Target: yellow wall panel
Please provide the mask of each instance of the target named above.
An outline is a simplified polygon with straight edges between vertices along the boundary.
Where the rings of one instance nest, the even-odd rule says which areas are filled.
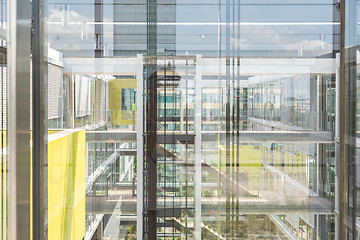
[[[67,134],[61,133],[63,136],[52,141],[49,141],[48,148],[48,238],[53,240],[68,239],[81,240],[85,234],[85,131],[83,130]]]
[[[122,107],[122,90],[125,89],[136,89],[137,85],[136,79],[114,79],[110,81],[109,82],[109,100],[110,120],[111,124],[116,125],[129,125],[133,124],[133,114],[134,114],[132,110],[123,110]],[[136,115],[136,113],[136,107],[134,106],[133,111],[134,109]],[[136,116],[135,114],[135,125],[136,123]]]
[[[55,133],[49,137],[48,150],[48,239],[75,240],[82,240],[85,234],[85,130],[80,131],[67,131],[63,132],[53,131],[48,133]],[[6,171],[2,171],[0,177],[0,186],[2,186],[3,190],[0,200],[0,206],[6,206],[7,193],[7,180]],[[1,239],[6,239],[7,217],[6,207],[0,209],[0,225]],[[6,154],[2,155],[2,169],[6,169]],[[6,147],[6,132],[2,132],[3,142],[2,146]]]

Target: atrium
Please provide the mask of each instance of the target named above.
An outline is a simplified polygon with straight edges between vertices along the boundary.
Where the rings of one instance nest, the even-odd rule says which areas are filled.
[[[239,239],[302,240],[360,240],[360,134],[360,61],[360,0],[66,0],[0,0],[0,122],[1,126],[0,217],[0,238],[6,240],[233,240]]]

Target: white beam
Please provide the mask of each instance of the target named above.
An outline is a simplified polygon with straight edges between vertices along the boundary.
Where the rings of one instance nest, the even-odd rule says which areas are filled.
[[[240,75],[246,76],[251,75],[283,75],[306,74],[335,74],[336,64],[335,59],[331,58],[322,58],[318,59],[314,58],[240,58]],[[98,74],[121,75],[137,75],[138,64],[142,65],[136,57],[120,58],[112,57],[114,58],[64,58],[64,73],[71,74]],[[215,58],[202,58],[201,66],[203,76],[210,75],[218,76],[218,63],[219,59]],[[226,64],[226,58],[220,59],[221,67],[221,72],[225,72]],[[102,66],[101,72],[97,72],[95,66]],[[182,64],[183,58],[177,60],[175,56],[175,61],[180,61],[175,65]],[[237,66],[236,64],[234,71],[237,72]],[[197,63],[197,68],[201,65]]]
[[[137,88],[137,129],[137,234],[137,240],[142,240],[143,232],[143,156],[144,158],[143,151],[143,144],[144,146],[143,134],[143,102],[143,55],[138,55],[134,66],[136,66]]]
[[[202,173],[201,164],[201,145],[202,141],[201,128],[201,124],[202,120],[201,115],[201,107],[202,85],[202,59],[201,55],[196,55],[196,68],[195,91],[195,126],[194,124],[195,132],[195,163],[194,167],[195,171],[195,213],[195,223],[194,232],[195,240],[201,240],[201,186],[202,178],[201,171]]]

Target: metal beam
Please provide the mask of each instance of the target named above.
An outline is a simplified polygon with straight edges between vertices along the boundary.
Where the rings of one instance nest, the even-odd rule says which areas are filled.
[[[30,27],[30,18],[31,14],[30,1],[26,0],[12,0],[8,2],[8,17],[7,21],[8,25],[8,74],[9,78],[8,99],[9,104],[8,113],[8,127],[9,169],[9,216],[8,223],[9,239],[16,240],[25,240],[30,239],[30,168],[31,164],[30,159],[30,41]]]
[[[239,143],[262,143],[266,142],[281,143],[333,143],[334,141],[333,133],[324,131],[239,131]],[[211,141],[216,141],[219,133],[218,131],[202,131],[202,142]],[[222,139],[226,135],[225,131],[220,131],[220,138]]]
[[[123,131],[110,130],[106,131],[86,131],[86,142],[106,142],[110,143],[119,142],[136,142],[137,140],[137,131]],[[138,116],[139,118],[139,113]]]
[[[341,28],[340,30],[341,34],[340,45],[341,49],[340,54],[340,76],[339,80],[340,82],[338,91],[339,93],[338,104],[340,112],[335,113],[339,116],[339,146],[336,146],[337,159],[336,164],[336,197],[335,204],[336,208],[335,211],[336,215],[335,220],[335,237],[337,240],[346,239],[346,230],[345,219],[347,218],[348,210],[347,212],[348,206],[346,206],[348,195],[348,187],[347,183],[348,173],[347,169],[348,167],[349,155],[347,139],[349,132],[349,118],[348,114],[349,100],[349,76],[347,73],[348,69],[346,63],[345,40],[345,31],[346,23],[345,25],[346,2],[345,0],[340,0],[340,20]]]
[[[195,223],[194,234],[195,240],[201,240],[201,194],[202,172],[202,166],[201,162],[202,158],[202,152],[201,148],[202,144],[201,123],[202,123],[201,116],[201,104],[202,86],[201,55],[197,55],[196,60],[197,67],[196,67],[195,90],[195,122],[194,126],[195,130],[195,140],[194,144],[195,158],[194,168],[195,170],[194,179],[195,189],[194,187],[195,203],[195,217],[194,221]]]
[[[303,202],[291,203],[287,202],[283,203],[280,201],[269,201],[262,197],[253,197],[239,197],[239,201],[241,205],[240,214],[269,214],[290,213],[305,214],[310,212],[313,214],[334,214],[334,206],[328,199],[321,197],[305,197]],[[114,197],[88,197],[86,200],[86,212],[90,214],[112,214],[117,204],[120,202],[122,207],[120,209],[122,213],[129,215],[135,214],[137,202],[136,198],[118,198]],[[175,203],[176,212],[173,214],[171,209],[164,210],[164,198],[159,196],[160,204],[157,209],[160,212],[159,217],[164,217],[164,211],[166,211],[165,215],[168,217],[178,216],[181,209],[186,209],[184,197],[176,197],[169,199],[165,199],[165,204],[168,205]],[[220,204],[222,209],[224,209],[226,202],[226,197],[220,197],[215,196],[213,197],[202,197],[201,202],[202,210],[205,214],[211,212],[218,203]],[[188,197],[188,210],[193,210],[195,209],[189,206],[194,206],[195,202],[193,197]]]
[[[32,226],[32,238],[35,239],[44,240],[48,238],[45,229],[46,215],[45,211],[47,205],[47,201],[45,184],[47,181],[46,169],[47,161],[47,135],[48,125],[47,127],[48,113],[48,108],[47,99],[48,95],[47,72],[47,66],[45,57],[47,56],[46,37],[45,38],[46,30],[45,18],[44,14],[46,5],[43,0],[32,0],[32,42],[32,99],[32,142],[32,201],[33,205]]]
[[[144,228],[142,232],[138,232],[139,235],[146,240],[151,239],[157,239],[157,158],[157,87],[157,51],[157,25],[158,19],[157,4],[157,0],[147,0],[147,56],[152,58],[147,59],[144,68],[145,72],[144,75],[145,79],[143,79],[142,85],[145,86],[146,105],[143,110],[143,114],[146,114],[146,118],[142,122],[146,121],[146,127],[142,133],[146,132],[146,138],[143,139],[145,148],[145,157],[137,161],[143,161],[144,166],[144,170],[141,174],[145,176],[141,184],[145,185],[145,189],[140,194],[147,195],[143,202],[143,214]]]
[[[265,58],[241,57],[239,73],[243,76],[256,75],[276,75],[313,74],[335,74],[335,60],[332,58]],[[64,74],[90,74],[131,75],[131,74],[135,75],[138,67],[136,57],[99,58],[69,58],[64,58]],[[226,63],[226,58],[210,58],[202,57],[202,68],[203,76],[211,75],[216,76],[220,73],[225,73]],[[185,64],[185,59],[194,59],[194,56],[188,56],[184,57],[180,56],[167,56],[168,60],[180,61],[176,65]],[[104,66],[100,73],[94,66]],[[233,69],[236,73],[238,71],[237,66]],[[162,61],[161,57],[157,57],[157,61]],[[252,84],[256,84],[256,79],[253,79]],[[220,64],[220,70],[218,67],[218,60]],[[233,70],[231,68],[231,75]]]
[[[144,201],[144,215],[146,219],[145,224],[144,239],[156,239],[157,229],[157,181],[157,145],[158,141],[157,124],[157,93],[158,89],[157,82],[157,72],[152,72],[157,67],[150,61],[146,66],[148,73],[146,88],[146,106],[145,110],[146,114],[146,127],[144,141],[146,150],[145,151],[144,172],[146,172],[143,185],[147,185],[143,193],[146,194],[146,201]],[[149,8],[156,12],[155,8],[156,0],[154,1],[148,0]]]
[[[240,131],[239,142],[242,143],[261,143],[265,142],[284,143],[334,143],[334,135],[332,132],[324,131],[318,131],[302,130],[290,131],[283,130],[279,131]],[[137,133],[136,131],[86,131],[86,142],[105,142],[109,143],[120,142],[135,142]],[[179,142],[185,142],[186,138],[186,134],[178,131],[173,132],[167,131],[168,135],[164,135],[161,131],[158,131],[157,144],[171,143],[175,144]],[[225,138],[226,131],[201,131],[202,142],[206,142],[217,141],[219,132],[221,139]],[[188,135],[190,144],[194,144],[196,136],[194,132]]]
[[[144,132],[144,119],[143,112],[144,114],[143,105],[143,81],[144,81],[142,73],[143,69],[143,59],[142,55],[138,55],[137,58],[138,63],[137,64],[138,68],[137,69],[137,102],[138,106],[137,113],[137,124],[136,128],[137,130],[136,134],[137,146],[137,208],[136,206],[137,212],[137,240],[143,240],[143,209],[144,197],[143,199],[144,185],[143,173],[144,167],[144,148],[143,150],[144,142],[143,134]]]

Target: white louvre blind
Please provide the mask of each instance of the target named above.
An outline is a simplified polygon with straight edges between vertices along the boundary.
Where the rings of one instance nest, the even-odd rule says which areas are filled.
[[[48,64],[48,117],[49,119],[58,118],[61,116],[62,102],[61,103],[62,95],[63,72],[63,68],[52,64]],[[32,129],[32,65],[30,65],[30,126]]]
[[[49,119],[58,118],[61,116],[61,111],[62,105],[61,101],[62,97],[62,89],[63,77],[62,68],[58,66],[52,64],[48,64],[48,117]]]
[[[75,105],[76,109],[76,117],[87,116],[85,115],[90,115],[91,111],[90,112],[91,106],[91,85],[92,77],[86,76],[75,76],[75,91],[76,101]]]
[[[96,120],[98,121],[102,121],[106,119],[104,119],[104,115],[105,107],[104,109],[105,103],[105,83],[102,81],[98,79],[96,81],[96,90],[95,109],[96,113],[95,111]]]
[[[7,129],[6,125],[7,123],[7,97],[6,93],[7,83],[7,67],[0,67],[1,71],[0,74],[1,82],[1,86],[2,88],[0,93],[2,94],[1,99],[0,105],[2,110],[1,115],[1,120],[2,126],[1,124],[1,129]]]

